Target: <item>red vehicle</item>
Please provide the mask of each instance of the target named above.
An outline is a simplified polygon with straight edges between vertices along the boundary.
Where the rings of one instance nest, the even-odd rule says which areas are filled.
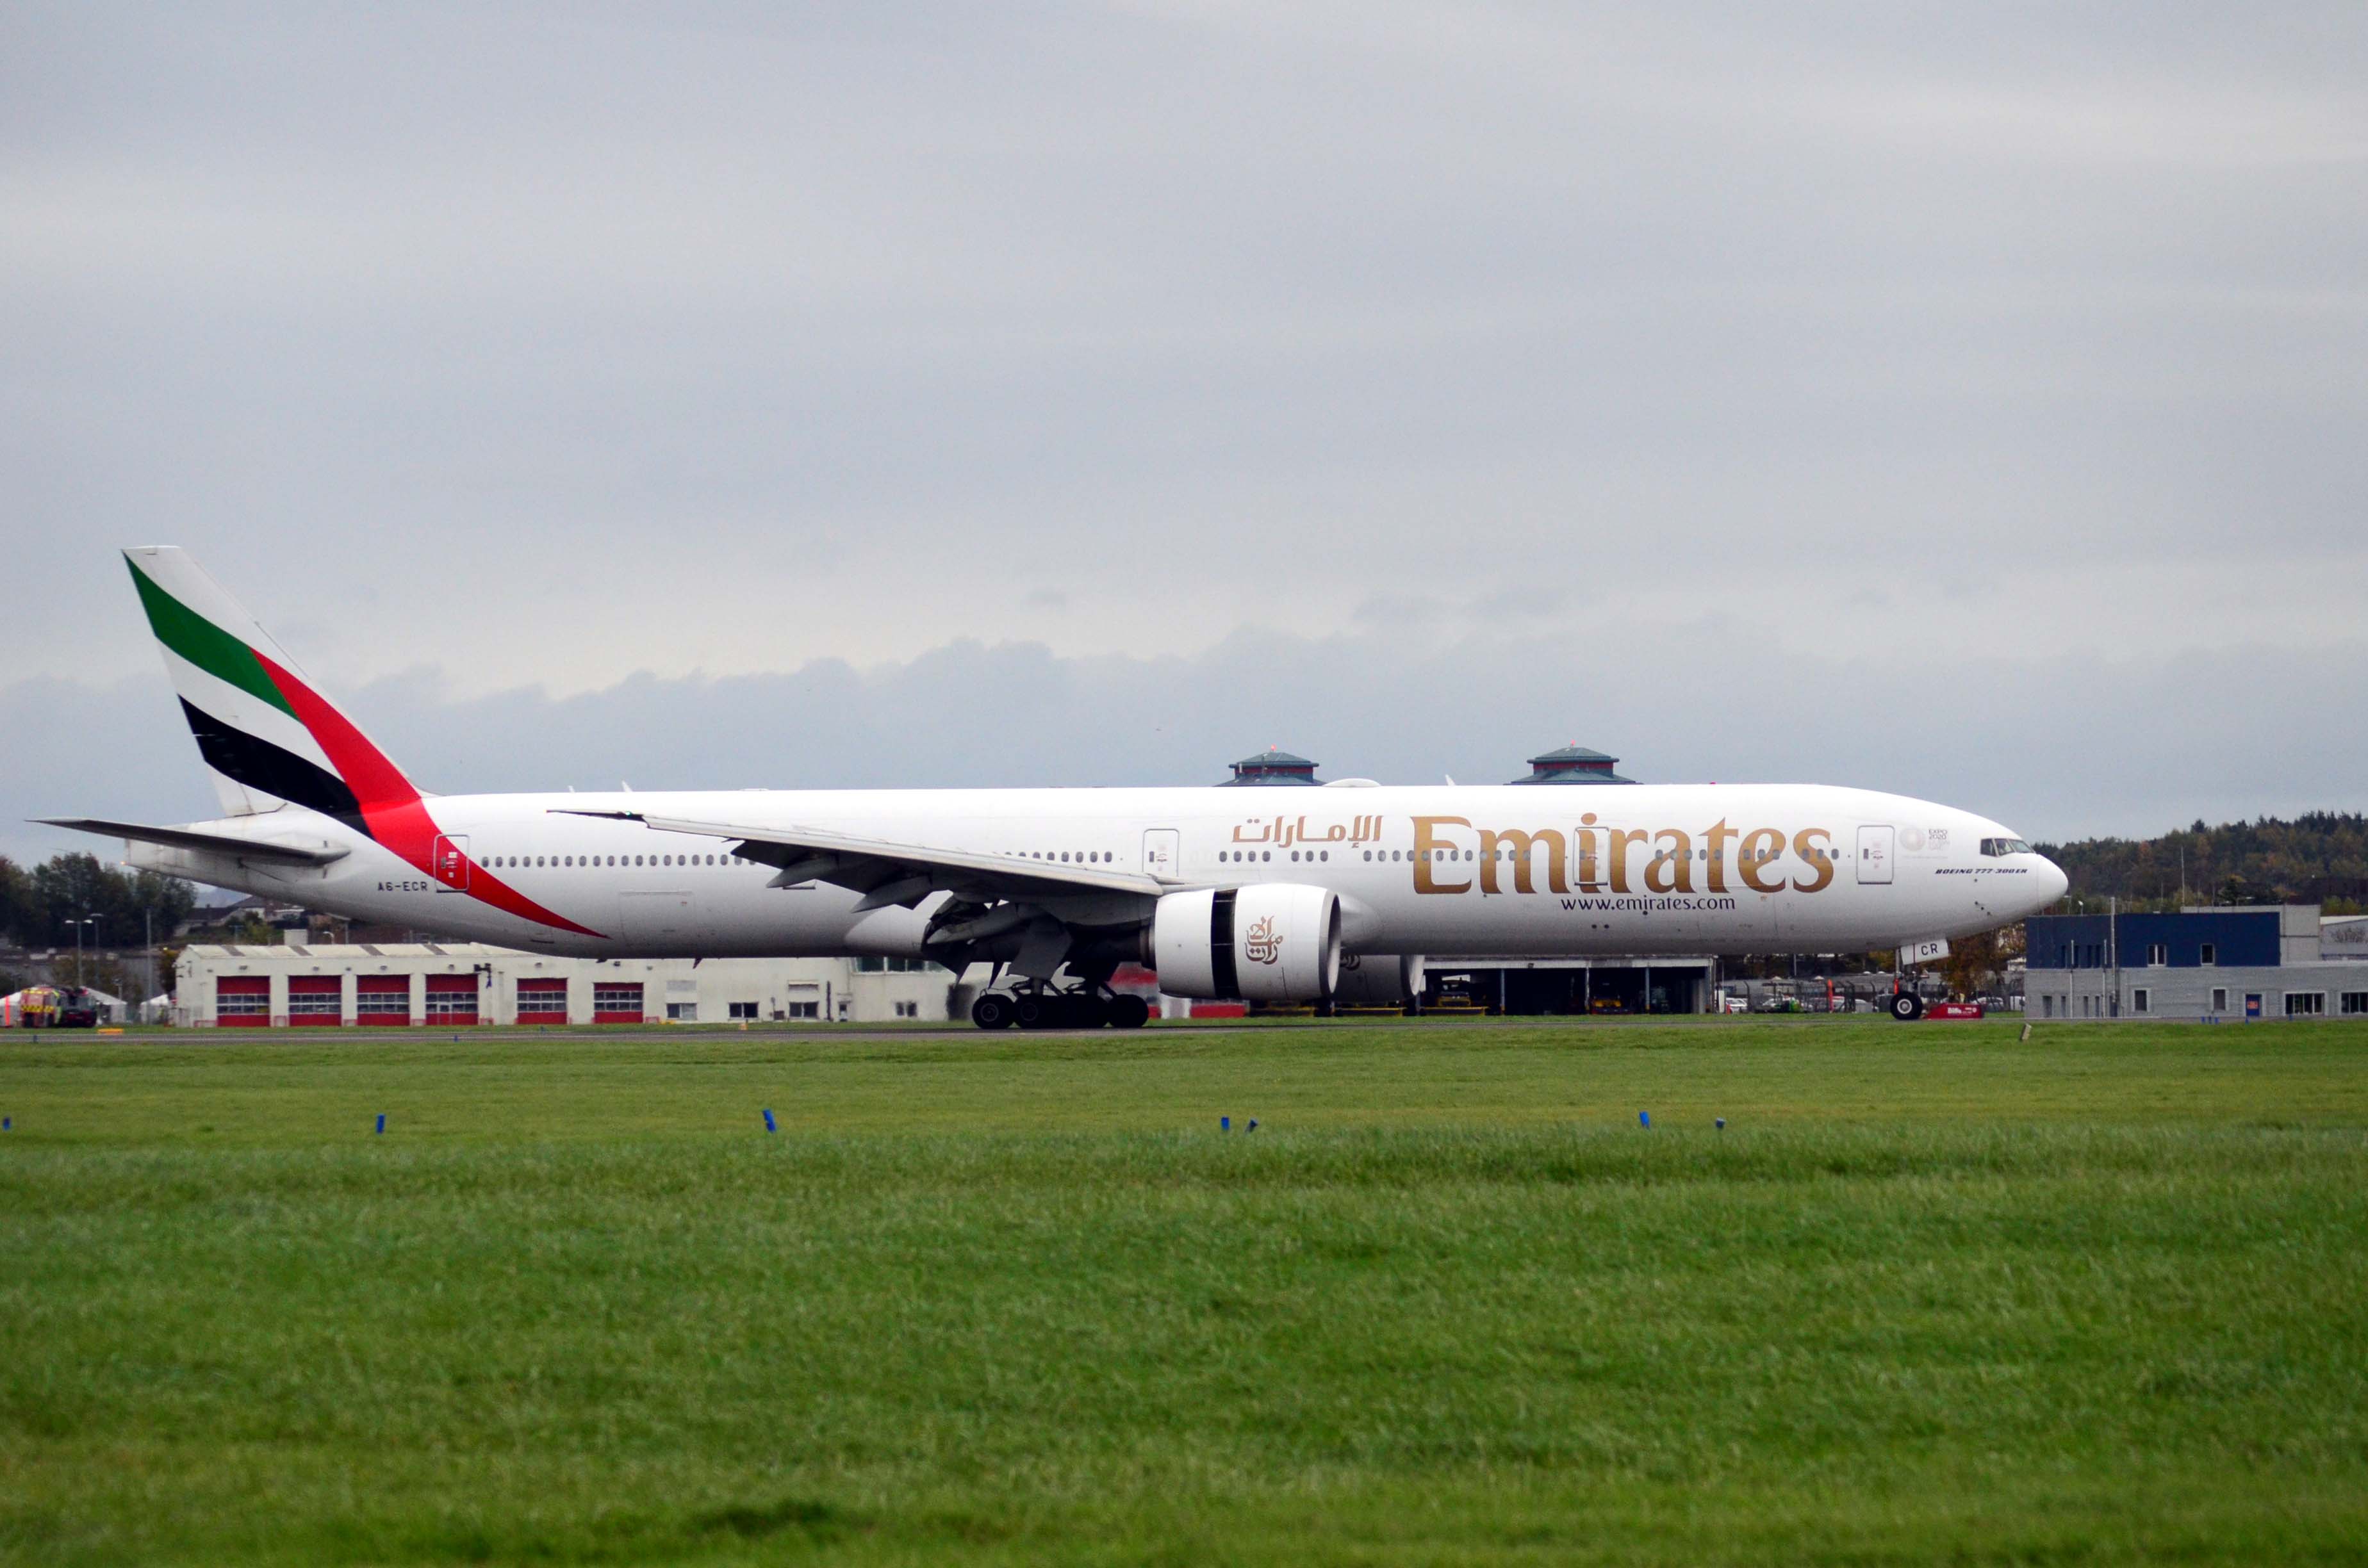
[[[1896,991],[1888,999],[1887,1010],[1896,1021],[1910,1022],[1928,1017],[1941,1020],[1983,1018],[1986,1011],[1978,1004],[1956,1002],[1925,1003],[1915,991],[1904,988]]]
[[[82,986],[33,986],[23,992],[15,1021],[27,1028],[96,1028],[100,1021],[100,1006],[94,994]]]

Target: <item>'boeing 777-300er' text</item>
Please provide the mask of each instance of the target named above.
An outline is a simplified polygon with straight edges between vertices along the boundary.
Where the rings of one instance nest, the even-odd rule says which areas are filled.
[[[1912,957],[2035,913],[2063,894],[2065,875],[2005,826],[1966,812],[1896,795],[1813,785],[1696,785],[1577,789],[1337,784],[1308,790],[1182,788],[423,794],[240,606],[179,549],[129,550],[130,571],[224,813],[215,820],[165,827],[79,817],[43,820],[127,840],[131,864],[356,918],[536,951],[599,957],[882,955],[1001,968],[973,1013],[979,1024],[1141,1024],[1144,1004],[1108,989],[1120,964],[1152,968],[1164,993],[1190,997],[1322,1003],[1338,990],[1344,962],[1377,967],[1384,955],[1549,957],[1909,949]]]

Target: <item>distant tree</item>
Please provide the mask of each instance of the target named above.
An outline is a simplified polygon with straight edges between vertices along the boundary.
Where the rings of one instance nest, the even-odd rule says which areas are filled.
[[[2368,814],[2319,812],[2285,821],[2268,817],[2212,826],[2201,822],[2149,840],[2092,839],[2042,846],[2068,874],[2071,895],[2093,901],[2117,897],[2125,909],[2170,908],[2180,903],[2322,903],[2368,900]]]
[[[126,871],[105,866],[89,853],[55,856],[30,872],[24,899],[25,914],[15,921],[20,941],[71,948],[74,939],[74,921],[95,915],[97,921],[82,934],[87,947],[126,947],[140,943],[147,933],[165,938],[194,906],[194,892],[187,881],[145,870]]]
[[[20,943],[29,943],[39,939],[35,933],[29,875],[7,857],[0,857],[0,937]]]
[[[1962,999],[2002,991],[2005,965],[2011,959],[2022,956],[2024,949],[2024,926],[2018,925],[1952,940],[1949,956],[1942,962],[1941,974],[1951,993]]]

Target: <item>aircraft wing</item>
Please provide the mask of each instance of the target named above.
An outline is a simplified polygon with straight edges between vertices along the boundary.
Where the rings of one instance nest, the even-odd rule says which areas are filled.
[[[1110,868],[906,844],[799,826],[759,826],[669,817],[632,812],[589,811],[565,813],[641,822],[654,830],[738,841],[737,854],[778,868],[775,887],[819,880],[862,893],[858,910],[913,904],[934,891],[945,890],[979,902],[1039,900],[1058,894],[1094,892],[1157,896],[1183,884]]]
[[[36,822],[132,841],[145,842],[188,850],[294,865],[323,866],[347,857],[350,850],[323,839],[316,846],[273,843],[188,829],[154,826],[101,819],[73,818],[67,819],[29,819]]]

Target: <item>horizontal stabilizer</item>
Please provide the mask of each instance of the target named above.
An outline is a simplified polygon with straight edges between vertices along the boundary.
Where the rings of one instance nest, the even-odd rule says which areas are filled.
[[[131,841],[151,843],[192,851],[294,865],[324,866],[347,857],[351,850],[324,839],[313,846],[262,842],[235,836],[178,828],[154,826],[101,819],[74,818],[71,819],[30,819],[39,823]]]

